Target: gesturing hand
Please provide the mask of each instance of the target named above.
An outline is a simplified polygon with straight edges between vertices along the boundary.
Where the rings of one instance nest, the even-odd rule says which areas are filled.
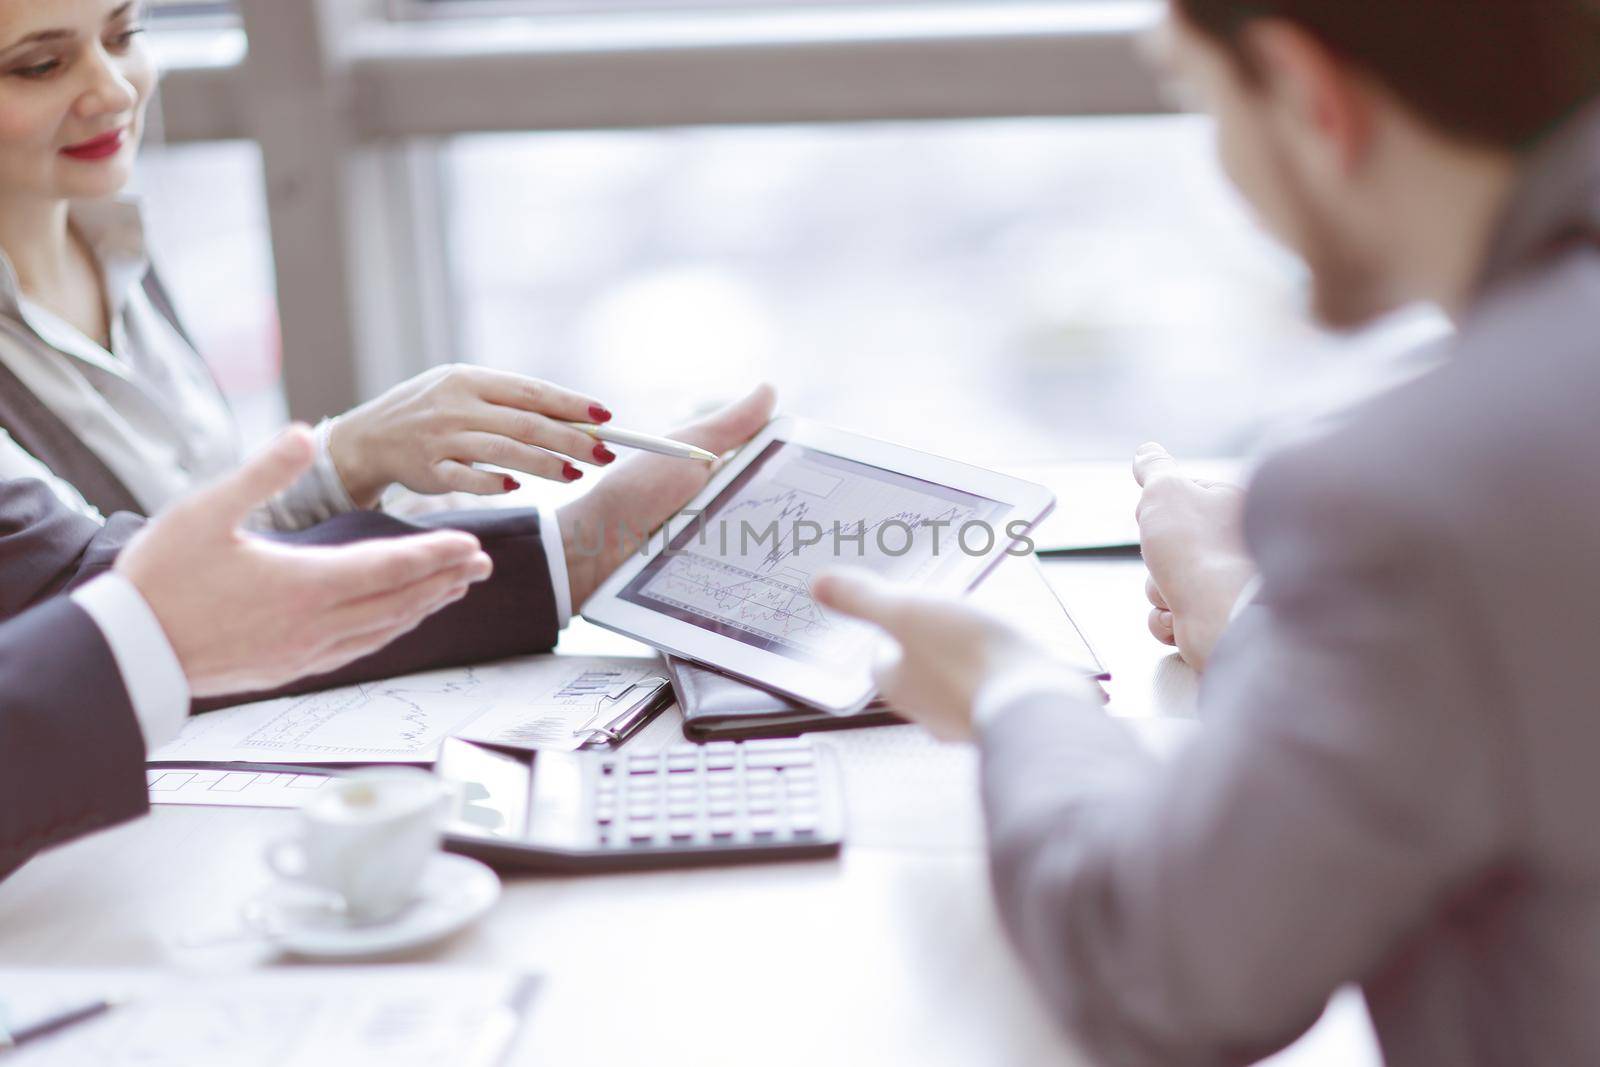
[[[1183,476],[1177,462],[1160,445],[1146,444],[1137,451],[1132,470],[1143,491],[1137,512],[1143,557],[1149,570],[1146,591],[1152,605],[1149,627],[1158,640],[1177,647],[1184,660],[1198,670],[1203,670],[1230,619],[1235,603],[1256,572],[1245,548],[1242,529],[1244,492],[1238,487],[1192,480]]]
[[[394,482],[426,495],[460,491],[481,495],[500,495],[518,487],[501,474],[475,469],[473,463],[488,463],[556,481],[573,481],[582,473],[561,455],[603,466],[616,458],[604,445],[566,423],[571,422],[605,423],[611,415],[599,402],[537,379],[487,368],[453,364],[422,373],[334,420],[329,435],[329,454],[347,490],[358,506],[371,507]]]
[[[961,601],[905,592],[866,571],[834,571],[818,576],[811,591],[821,606],[873,624],[885,631],[898,647],[898,656],[876,664],[874,673],[880,692],[894,709],[912,718],[944,740],[964,740],[973,734],[973,704],[984,683],[1004,672],[1050,664],[1050,656],[1009,624]],[[1100,702],[1088,679],[1083,679],[1083,698]],[[1070,670],[1062,670],[1063,679],[1071,676]]]
[[[134,584],[156,615],[197,697],[272,688],[303,676],[328,671],[386,645],[440,608],[464,595],[469,585],[488,576],[492,564],[469,534],[450,532],[332,547],[290,547],[242,533],[239,526],[254,507],[291,484],[312,462],[315,442],[302,426],[286,432],[227,479],[176,504],[148,525],[119,556],[114,568]]]

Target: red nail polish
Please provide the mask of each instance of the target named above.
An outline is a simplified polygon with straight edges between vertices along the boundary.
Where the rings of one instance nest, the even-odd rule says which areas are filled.
[[[520,483],[509,476],[503,477],[503,487],[506,492],[512,492],[521,488]]]
[[[604,423],[609,421],[612,417],[612,413],[602,405],[596,404],[592,404],[588,410],[591,417],[596,423]]]
[[[583,472],[570,463],[565,463],[563,470],[564,477],[569,482],[575,481],[579,479],[583,476]]]
[[[608,464],[616,460],[617,456],[603,444],[595,444],[593,451],[593,455],[596,461],[602,464]]]

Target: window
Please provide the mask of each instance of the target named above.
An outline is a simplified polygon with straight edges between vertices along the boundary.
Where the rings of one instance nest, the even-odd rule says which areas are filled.
[[[250,441],[260,441],[284,423],[287,414],[283,391],[273,263],[259,148],[249,141],[230,141],[154,147],[145,152],[138,181],[152,254],[197,346],[206,359]]]
[[[148,237],[152,253],[196,343],[229,400],[249,441],[260,440],[281,425],[286,417],[275,294],[274,267],[259,145],[240,138],[231,117],[196,125],[192,116],[207,114],[234,75],[244,53],[235,3],[200,0],[153,0],[152,44],[164,76],[162,90],[151,107],[145,145],[133,190],[145,204]],[[215,132],[229,139],[210,139]]]
[[[233,24],[237,22],[237,8],[234,0],[147,0],[151,12],[159,25],[170,26],[183,23],[196,24],[208,23],[216,25]]]
[[[1152,433],[1191,452],[1237,451],[1327,358],[1328,349],[1300,323],[1298,271],[1253,233],[1213,164],[1207,124],[1187,117],[781,127],[463,137],[448,152],[448,233],[463,352],[473,360],[556,379],[597,393],[632,422],[667,426],[707,400],[766,377],[779,384],[788,408],[916,446],[999,461],[1060,456],[1123,456]]]
[[[389,0],[390,11],[397,17],[457,17],[474,15],[547,14],[618,12],[702,11],[724,9],[741,9],[770,12],[787,8],[904,7],[940,8],[971,6],[961,0]],[[1144,0],[1064,0],[1068,3],[1140,3]]]
[[[172,166],[239,170],[227,193],[257,200],[227,210],[233,234],[255,234],[229,271],[241,280],[255,339],[213,357],[247,391],[270,375],[271,288],[260,280],[274,260],[287,396],[300,418],[330,414],[438,360],[476,359],[596,390],[639,423],[664,425],[701,400],[760,376],[778,380],[794,409],[922,445],[992,459],[1121,454],[1147,434],[1189,450],[1235,450],[1252,440],[1271,411],[1320,388],[1334,344],[1300,325],[1294,267],[1251,233],[1216,172],[1203,122],[1169,115],[1136,55],[1137,39],[1162,8],[1150,0],[1076,0],[1047,3],[807,2],[753,6],[731,0],[396,0],[386,8],[327,0],[247,0],[241,6],[174,2],[162,115]],[[208,162],[180,145],[259,138],[259,167],[231,148]],[[919,382],[914,409],[896,401],[906,382]]]

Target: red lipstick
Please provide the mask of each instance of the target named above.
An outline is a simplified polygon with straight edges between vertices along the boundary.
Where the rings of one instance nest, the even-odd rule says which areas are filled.
[[[78,144],[61,149],[61,154],[77,160],[90,161],[102,160],[115,155],[121,150],[125,141],[125,128],[120,128]]]

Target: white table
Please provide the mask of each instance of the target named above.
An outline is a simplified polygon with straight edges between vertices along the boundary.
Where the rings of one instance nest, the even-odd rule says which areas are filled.
[[[412,960],[522,967],[547,978],[515,1056],[515,1063],[577,1067],[588,1064],[933,1064],[1042,1067],[1085,1063],[1053,1024],[1008,948],[993,910],[981,840],[973,754],[964,748],[935,745],[910,726],[826,735],[840,750],[859,827],[839,861],[577,878],[511,877],[498,908],[478,927]],[[210,941],[235,929],[238,907],[267,882],[259,857],[266,842],[289,829],[286,812],[165,807],[144,820],[50,851],[0,885],[0,966],[128,966],[224,969],[267,964],[272,956],[254,941]],[[1110,686],[1116,713],[1173,720],[1191,715],[1196,678],[1144,631],[1143,568],[1136,561],[1050,563],[1047,571],[1117,679]],[[1280,1064],[1360,1065],[1374,1062],[1363,1013],[1348,1000]],[[614,638],[578,624],[562,645],[573,652],[615,649]],[[674,710],[633,743],[647,748],[678,740]]]

